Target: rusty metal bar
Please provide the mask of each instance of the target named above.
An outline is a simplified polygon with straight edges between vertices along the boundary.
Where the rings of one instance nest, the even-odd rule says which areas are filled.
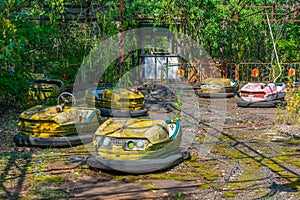
[[[276,8],[274,9],[281,8],[287,9],[290,8],[295,8],[295,7],[299,8],[299,6],[242,6],[242,8]]]
[[[300,22],[300,19],[297,19],[297,11],[299,11],[300,10],[300,6],[241,6],[241,8],[248,9],[264,9],[259,11],[257,11],[245,17],[247,17],[258,13],[263,11],[264,10],[268,10],[271,9],[270,14],[271,12],[271,19],[268,21],[272,22]],[[294,15],[290,17],[293,19],[276,19],[276,16],[287,16],[289,15]],[[240,13],[238,11],[234,19],[229,19],[229,21],[233,21],[238,22]],[[290,10],[286,13],[276,13],[276,9],[277,11],[278,9],[285,10]],[[265,19],[267,20],[252,20],[250,21],[259,22],[265,22],[269,20]]]

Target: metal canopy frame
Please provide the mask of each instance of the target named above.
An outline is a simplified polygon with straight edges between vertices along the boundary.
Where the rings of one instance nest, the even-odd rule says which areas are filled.
[[[176,79],[176,73],[180,66],[180,56],[173,53],[174,45],[174,40],[173,36],[170,32],[162,30],[156,30],[155,32],[149,29],[146,29],[150,31],[142,30],[141,34],[140,43],[141,46],[139,56],[139,78],[143,81],[162,82],[165,80],[171,81]],[[162,50],[157,48],[156,44],[156,40],[161,37],[165,37],[168,41],[167,48]],[[150,36],[150,44],[146,44],[145,38]],[[146,27],[151,27],[151,24],[145,24]]]

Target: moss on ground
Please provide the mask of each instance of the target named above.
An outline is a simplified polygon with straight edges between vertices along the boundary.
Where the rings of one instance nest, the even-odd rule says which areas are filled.
[[[122,181],[130,183],[134,183],[140,180],[140,177],[139,176],[129,175],[121,175],[117,176],[113,176],[115,177],[113,179],[117,181]]]
[[[205,183],[203,184],[202,184],[198,187],[201,189],[205,189],[213,186],[213,183]]]
[[[300,155],[297,155],[290,154],[286,155],[279,155],[273,158],[274,161],[281,163],[285,163],[293,165],[297,167],[298,168],[300,168]]]
[[[160,189],[160,187],[152,182],[148,183],[142,183],[142,184],[146,190],[156,190]]]
[[[255,188],[259,191],[265,191],[266,189],[261,188],[257,186],[257,180],[264,181],[264,179],[268,179],[270,177],[264,177],[259,173],[255,173],[263,169],[265,166],[280,177],[286,180],[287,183],[285,185],[293,189],[299,190],[299,177],[283,167],[280,163],[293,165],[294,167],[299,168],[300,164],[300,160],[298,155],[287,155],[284,153],[297,153],[297,148],[295,148],[295,144],[298,145],[300,140],[290,140],[285,144],[289,144],[289,146],[279,146],[278,149],[283,151],[282,153],[272,158],[272,159],[265,156],[264,154],[274,152],[269,148],[265,148],[261,149],[261,147],[265,147],[265,142],[261,140],[253,141],[252,137],[251,148],[242,145],[238,142],[223,136],[218,139],[225,143],[217,143],[210,152],[216,155],[221,156],[227,160],[237,160],[243,165],[242,169],[243,173],[233,181],[222,184],[226,188],[230,191],[223,193],[223,198],[230,197],[236,197],[231,192],[237,189],[244,189],[250,187]],[[212,181],[211,177],[216,177],[218,173],[215,174],[208,169],[204,165],[199,172],[202,176],[213,175],[207,179]],[[243,134],[243,136],[238,137],[245,139],[249,138],[249,134]],[[254,147],[256,151],[252,151]],[[249,170],[249,169],[251,169],[251,174]],[[244,172],[248,170],[248,173]],[[260,138],[264,138],[263,136]]]
[[[144,178],[148,179],[165,180],[170,180],[183,181],[187,181],[192,180],[192,175],[188,176],[187,175],[186,173],[182,173],[178,172],[176,173],[156,173],[145,175],[141,175],[142,179]]]
[[[292,140],[288,140],[287,143],[287,144],[292,145],[299,145],[300,143],[300,139],[290,139]]]
[[[234,198],[236,196],[235,192],[231,191],[227,191],[229,192],[224,192],[221,196],[221,197],[226,198]]]
[[[29,182],[27,190],[29,193],[21,197],[23,198],[20,198],[25,200],[30,199],[65,199],[69,198],[69,194],[68,194],[60,189],[60,185],[64,183],[65,181],[65,177],[57,175],[40,175],[32,174]]]
[[[61,176],[36,176],[32,179],[35,181],[49,182],[58,183],[63,183],[65,182],[65,178]]]

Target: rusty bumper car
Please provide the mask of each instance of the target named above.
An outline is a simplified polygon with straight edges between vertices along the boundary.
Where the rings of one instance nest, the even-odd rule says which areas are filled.
[[[99,110],[94,108],[69,106],[71,97],[73,106],[75,102],[75,99],[73,95],[65,92],[58,97],[58,105],[56,106],[37,105],[27,110],[20,114],[18,123],[19,131],[14,137],[13,140],[17,146],[55,147],[65,147],[78,145],[84,143],[91,142],[95,131],[102,121]],[[78,131],[83,134],[78,135]]]
[[[201,85],[199,90],[196,93],[200,96],[198,97],[207,98],[229,98],[234,97],[237,91],[238,87],[238,82],[233,80],[234,79],[220,78],[208,78],[201,81]]]
[[[94,106],[100,109],[102,115],[110,117],[135,117],[144,116],[148,115],[147,111],[144,107],[144,95],[140,92],[136,90],[132,89],[122,88],[116,88],[99,86],[92,89],[87,90],[86,96],[87,104],[90,106]]]
[[[259,107],[263,108],[270,107],[276,107],[277,104],[284,103],[286,85],[282,83],[247,83],[246,85],[242,87],[240,92],[239,95],[241,99],[241,100],[237,101],[237,105],[241,107]]]
[[[55,102],[56,98],[63,92],[64,92],[64,85],[62,81],[58,79],[35,79],[30,81],[30,85],[28,93],[30,98],[34,100],[35,102],[40,103],[40,102],[47,103],[50,101],[50,103]]]
[[[165,169],[177,164],[189,158],[190,156],[189,152],[179,147],[181,141],[182,133],[180,122],[176,120],[167,120],[139,118],[133,119],[121,119],[111,118],[100,125],[100,126],[95,133],[93,141],[95,149],[95,155],[91,156],[86,159],[86,163],[91,167],[98,168],[103,170],[116,171],[136,174],[147,173]]]

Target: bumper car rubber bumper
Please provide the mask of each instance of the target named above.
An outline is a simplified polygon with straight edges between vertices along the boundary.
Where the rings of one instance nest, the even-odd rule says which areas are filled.
[[[199,97],[206,98],[231,98],[235,96],[235,93],[234,92],[224,93],[213,93],[203,92],[199,92],[197,93]]]
[[[91,142],[93,138],[93,134],[91,133],[92,134],[78,135],[66,137],[62,137],[44,138],[33,138],[16,134],[13,138],[14,143],[18,146],[22,146],[41,147],[68,147],[80,145],[82,144]]]
[[[285,105],[286,103],[285,101],[279,100],[266,101],[258,102],[251,102],[239,100],[238,102],[237,100],[237,105],[240,107],[258,108],[271,108],[275,107],[279,104]]]
[[[140,110],[119,110],[103,108],[100,108],[101,112],[101,113],[103,116],[114,117],[132,117],[147,116],[148,114],[148,113],[147,109],[144,108]]]
[[[96,158],[92,156],[88,157],[86,160],[86,164],[92,167],[99,169],[112,171],[116,171],[135,174],[140,174],[152,172],[162,170],[168,168],[181,162],[184,160],[189,158],[190,156],[189,152],[186,150],[180,150],[169,156],[163,158],[153,159],[147,159],[134,161],[124,160],[116,160],[106,159]]]

